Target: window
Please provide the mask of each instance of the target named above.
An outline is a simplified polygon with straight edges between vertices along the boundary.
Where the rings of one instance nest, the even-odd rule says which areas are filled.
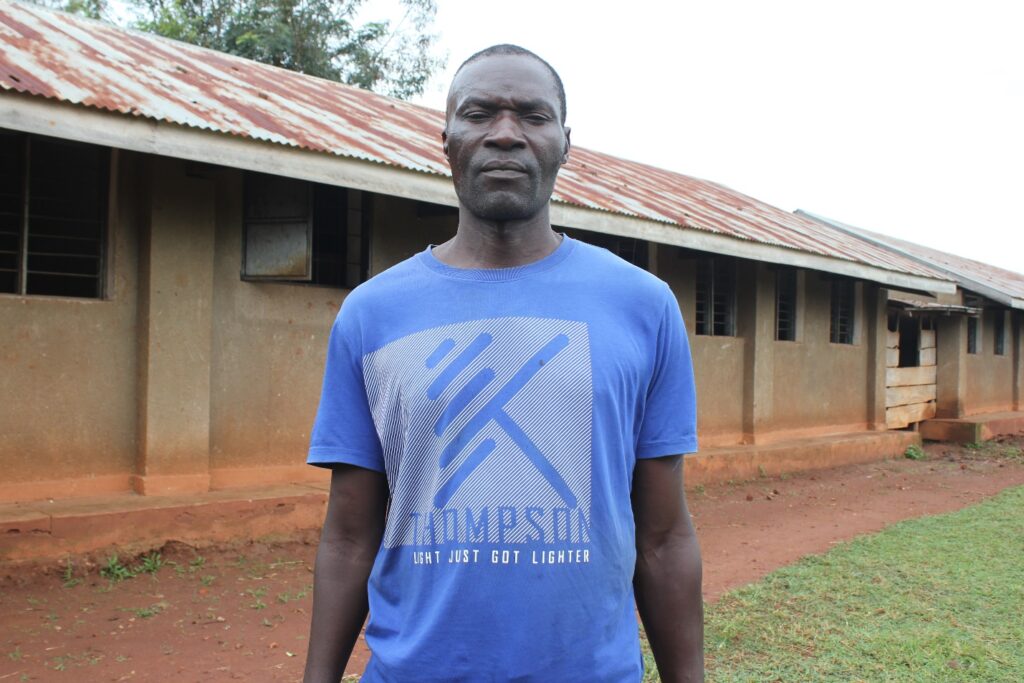
[[[854,282],[850,280],[833,280],[831,284],[830,325],[830,342],[841,344],[854,344],[854,313],[855,295]]]
[[[358,191],[264,174],[248,173],[245,178],[244,242],[242,276],[244,280],[299,282],[343,288],[351,288],[368,278],[368,243],[365,234],[368,223],[364,194]]]
[[[781,341],[796,341],[797,293],[797,275],[796,270],[787,268],[777,271],[776,276],[776,330],[775,339]]]
[[[0,293],[95,298],[103,297],[110,152],[108,148],[45,137],[0,130]]]
[[[735,266],[732,260],[721,258],[702,258],[697,261],[696,304],[696,331],[697,335],[722,336],[735,336],[735,311],[736,307]]]
[[[643,240],[589,231],[565,229],[566,234],[581,241],[604,248],[630,263],[648,271],[649,261],[649,243]]]
[[[997,355],[1005,355],[1005,316],[1003,311],[998,311],[995,316],[994,323],[994,353]]]
[[[967,354],[978,354],[978,318],[974,316],[967,317]]]

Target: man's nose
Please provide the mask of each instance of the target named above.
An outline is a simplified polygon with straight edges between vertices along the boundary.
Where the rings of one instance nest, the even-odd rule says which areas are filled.
[[[506,149],[511,149],[525,146],[525,139],[520,121],[517,116],[509,112],[504,112],[497,115],[493,121],[485,141],[485,145]]]

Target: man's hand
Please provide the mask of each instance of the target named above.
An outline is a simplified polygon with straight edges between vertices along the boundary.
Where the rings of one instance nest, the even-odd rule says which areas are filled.
[[[383,535],[388,490],[385,477],[381,473],[349,465],[338,465],[333,470],[327,513],[316,558],[311,632],[304,679],[305,683],[339,683],[368,611],[367,581]]]
[[[637,557],[634,584],[637,606],[663,682],[669,683],[704,681],[703,650],[703,608],[701,588],[702,569],[699,545],[685,499],[682,455],[669,457],[638,460],[634,472],[632,499],[636,525]]]

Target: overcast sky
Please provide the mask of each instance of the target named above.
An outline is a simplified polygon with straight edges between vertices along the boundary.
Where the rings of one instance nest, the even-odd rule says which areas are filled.
[[[474,51],[498,42],[513,42],[538,52],[560,72],[567,88],[569,121],[575,144],[718,182],[787,210],[802,209],[1022,272],[1024,263],[1024,2],[873,1],[672,1],[438,0],[437,33],[449,59],[448,69],[434,78],[419,102],[441,109],[453,69]],[[394,0],[371,0],[367,13],[377,4]]]

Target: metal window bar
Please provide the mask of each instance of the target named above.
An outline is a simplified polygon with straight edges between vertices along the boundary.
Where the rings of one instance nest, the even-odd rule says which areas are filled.
[[[994,320],[994,351],[995,355],[1005,355],[1005,316],[1003,312],[999,310]]]
[[[649,270],[649,243],[644,240],[633,238],[609,235],[590,231],[567,229],[566,233],[579,240],[605,249],[626,261],[638,267]]]
[[[714,336],[735,336],[735,271],[731,261],[712,258],[697,261],[696,308],[696,334]]]
[[[967,318],[967,354],[977,354],[978,322],[977,317],[972,316]]]
[[[362,224],[362,192],[355,190],[348,190],[347,197],[347,208],[345,226],[346,247],[345,252],[344,285],[348,288],[353,288],[361,282],[361,274],[360,270],[362,246],[361,240]]]
[[[313,231],[312,253],[313,265],[311,284],[345,288],[347,284],[348,227],[350,219],[349,199],[351,192],[344,188],[325,185],[315,185],[313,189],[313,202],[312,209]]]
[[[712,331],[709,322],[709,305],[713,288],[710,262],[704,258],[697,262],[696,271],[696,302],[695,311],[696,333],[700,335],[710,335]]]
[[[785,269],[777,272],[776,281],[776,340],[783,341],[796,341],[796,270]]]
[[[17,293],[23,295],[27,293],[27,271],[30,204],[30,175],[31,167],[30,144],[30,138],[27,134],[23,140],[23,159],[22,172],[23,176],[22,195],[22,210],[21,233],[19,245],[20,256],[18,278],[18,289]]]
[[[830,328],[830,339],[831,343],[848,344],[853,344],[853,319],[854,291],[853,282],[842,280],[834,280],[831,287]]]
[[[104,148],[29,135],[25,135],[23,139],[21,233],[18,248],[18,293],[22,295],[47,295],[94,298],[103,296],[104,251],[111,171],[111,153]]]
[[[735,271],[732,262],[715,259],[713,263],[714,279],[714,295],[712,300],[714,308],[714,336],[735,336]]]

